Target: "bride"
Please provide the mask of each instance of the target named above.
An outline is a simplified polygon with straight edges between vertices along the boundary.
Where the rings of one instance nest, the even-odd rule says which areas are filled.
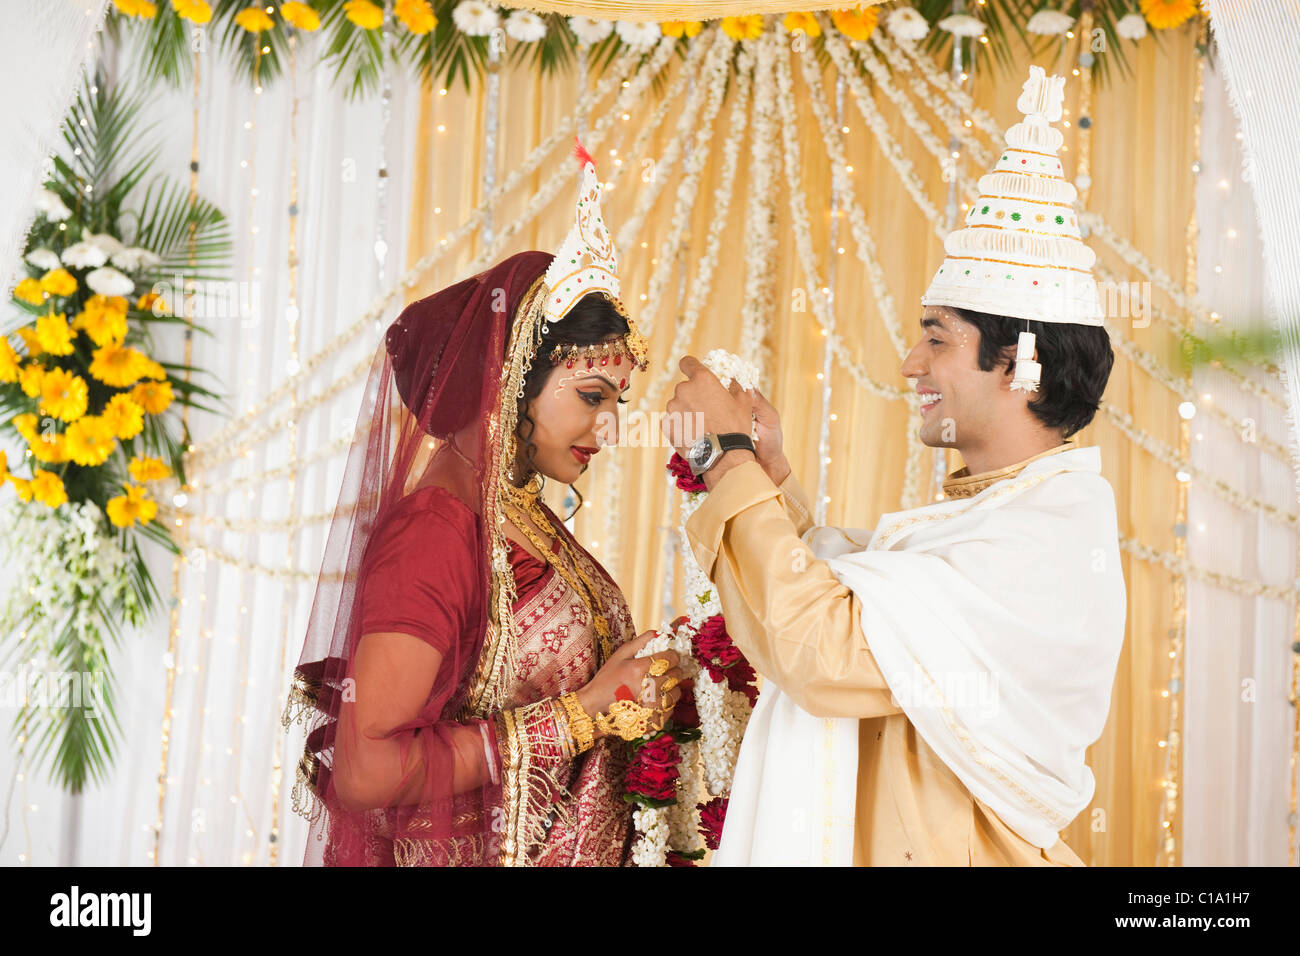
[[[599,215],[599,189],[590,157],[579,151],[585,173],[576,222],[558,255],[526,251],[407,307],[389,329],[372,369],[337,508],[286,715],[304,718],[309,730],[294,789],[294,806],[311,820],[307,865],[622,865],[628,858],[631,805],[621,800],[628,741],[661,726],[681,694],[676,654],[634,657],[654,632],[637,635],[621,590],[540,498],[545,478],[571,485],[601,448],[601,427],[645,363],[645,343],[619,300],[613,248]]]

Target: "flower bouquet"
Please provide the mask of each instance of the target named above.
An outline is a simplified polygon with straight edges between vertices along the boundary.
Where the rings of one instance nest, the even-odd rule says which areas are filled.
[[[136,119],[146,100],[108,91],[101,76],[80,93],[64,126],[66,145],[37,201],[37,216],[24,249],[25,275],[12,290],[11,316],[0,339],[0,428],[15,456],[0,449],[0,484],[16,492],[0,500],[0,520],[16,574],[0,607],[0,650],[24,669],[6,673],[8,697],[17,709],[18,746],[38,740],[38,760],[54,754],[54,778],[73,793],[104,774],[111,762],[114,722],[107,637],[117,642],[121,625],[140,626],[160,599],[140,548],[142,539],[179,551],[168,529],[158,520],[157,483],[175,477],[184,485],[185,427],[176,430],[176,410],[214,394],[191,381],[192,367],[158,360],[152,331],[169,323],[184,326],[187,343],[197,326],[180,316],[152,289],[161,274],[184,273],[190,280],[215,276],[229,256],[230,244],[223,214],[183,187],[154,178],[138,197],[139,187],[158,154]],[[77,701],[51,699],[68,688],[77,692]]]

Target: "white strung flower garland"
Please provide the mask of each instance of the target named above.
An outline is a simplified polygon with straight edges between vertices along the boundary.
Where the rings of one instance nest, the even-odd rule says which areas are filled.
[[[694,656],[692,636],[710,619],[723,613],[714,587],[686,544],[682,550],[685,594],[689,595],[685,621],[675,629],[666,623],[637,655],[642,658],[671,649],[677,652],[684,679],[692,680],[700,732],[699,739],[679,743],[680,758],[677,802],[664,808],[640,807],[632,814],[637,836],[631,853],[634,864],[645,867],[666,865],[668,852],[692,853],[702,849],[699,811],[695,801],[702,781],[712,797],[729,795],[742,737],[752,711],[748,696],[730,688],[725,680],[716,682]],[[710,350],[702,362],[727,388],[734,379],[746,390],[756,387],[760,377],[756,365],[724,350]],[[682,492],[680,533],[685,543],[685,524],[704,501],[705,492]]]

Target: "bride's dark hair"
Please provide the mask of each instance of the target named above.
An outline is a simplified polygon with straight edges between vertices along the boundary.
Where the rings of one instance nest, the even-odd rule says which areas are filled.
[[[589,293],[580,299],[560,322],[552,323],[538,345],[532,365],[524,380],[523,398],[518,401],[518,425],[516,434],[523,444],[525,462],[531,469],[537,448],[531,439],[537,425],[528,414],[528,405],[540,394],[543,384],[553,368],[549,356],[557,345],[594,345],[628,333],[629,327],[625,318],[618,313],[609,299],[598,293]],[[573,512],[565,517],[566,522],[581,508],[583,500],[577,489],[569,485],[577,501]]]

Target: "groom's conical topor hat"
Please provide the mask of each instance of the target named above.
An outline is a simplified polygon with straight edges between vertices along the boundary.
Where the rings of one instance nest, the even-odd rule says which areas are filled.
[[[1065,78],[1047,75],[1041,67],[1033,66],[1016,105],[1025,117],[1007,130],[1005,147],[993,171],[979,179],[979,198],[970,209],[964,224],[945,239],[946,257],[922,299],[922,304],[955,307],[1029,320],[1103,326],[1103,314],[1092,269],[1096,255],[1082,240],[1074,206],[1077,190],[1064,176],[1059,152],[1064,136],[1052,123],[1061,119]],[[1034,334],[1020,333],[1013,389],[1037,391],[1041,368],[1034,360]]]

